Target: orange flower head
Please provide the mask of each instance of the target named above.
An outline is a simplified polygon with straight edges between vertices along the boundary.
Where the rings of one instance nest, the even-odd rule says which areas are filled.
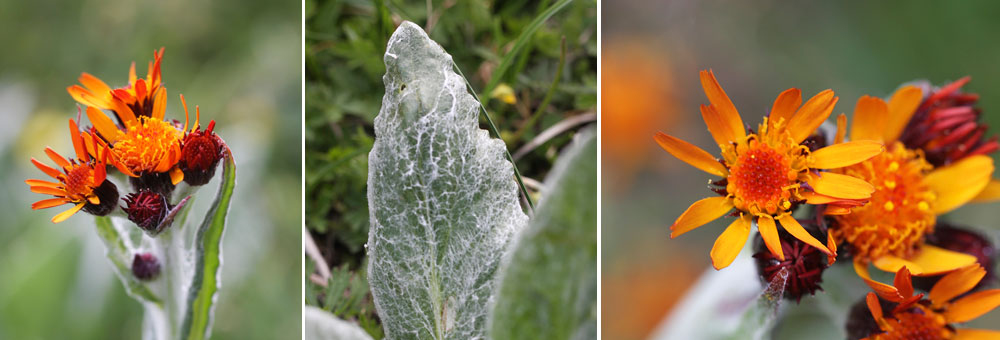
[[[848,242],[853,246],[852,251],[853,256],[866,259],[877,258],[887,254],[903,257],[912,256],[926,234],[933,232],[936,216],[931,207],[936,204],[936,195],[923,180],[925,175],[933,168],[925,161],[920,151],[907,149],[900,142],[894,142],[887,151],[864,162],[836,170],[837,172],[864,179],[876,187],[868,205],[853,209],[849,214],[833,216],[839,227],[832,230],[834,237]]]
[[[83,86],[75,85],[66,88],[70,95],[78,102],[89,107],[94,107],[105,110],[112,110],[118,119],[118,123],[124,125],[125,121],[140,116],[150,117],[156,115],[156,109],[165,107],[166,95],[166,90],[162,85],[162,80],[160,67],[164,49],[162,48],[154,53],[154,61],[149,62],[146,78],[136,78],[135,63],[131,64],[128,84],[122,87],[113,89],[100,79],[87,73],[83,73],[79,79]]]
[[[983,155],[971,155],[946,166],[935,167],[925,159],[924,150],[908,148],[898,140],[922,100],[922,90],[912,86],[904,86],[895,92],[888,102],[876,97],[864,96],[857,101],[850,136],[852,140],[867,139],[882,141],[888,145],[888,150],[858,164],[834,170],[839,173],[864,179],[874,185],[875,190],[868,204],[860,208],[834,214],[831,231],[836,243],[849,243],[859,276],[868,281],[867,265],[872,264],[885,271],[894,272],[905,266],[913,275],[924,276],[939,275],[975,263],[976,257],[943,249],[925,244],[925,236],[933,232],[937,216],[950,211],[968,202],[982,191],[990,180],[993,170],[993,160]]]
[[[180,141],[184,133],[174,125],[163,120],[163,108],[157,107],[153,112],[160,112],[151,117],[141,116],[137,118],[133,117],[124,121],[124,129],[119,129],[104,113],[93,107],[88,107],[86,112],[88,117],[93,124],[95,132],[101,137],[100,142],[107,145],[111,151],[111,157],[109,161],[121,172],[131,177],[138,177],[149,174],[169,173],[172,184],[176,184],[183,180],[183,173],[177,165],[181,155]]]
[[[813,151],[802,143],[829,117],[838,99],[831,90],[822,91],[803,104],[799,89],[788,89],[778,96],[770,113],[758,127],[757,132],[747,132],[735,107],[710,71],[702,71],[700,75],[703,88],[712,105],[701,105],[702,116],[721,152],[722,160],[717,159],[698,147],[664,133],[657,133],[654,138],[667,152],[701,170],[724,178],[713,183],[725,187],[716,191],[723,196],[706,198],[696,202],[683,213],[671,227],[671,237],[678,236],[725,215],[735,208],[739,216],[717,240],[711,252],[714,268],[720,269],[729,265],[745,244],[754,220],[766,246],[778,260],[784,260],[777,227],[778,222],[792,236],[829,255],[833,255],[835,248],[833,244],[824,245],[811,235],[791,214],[792,205],[799,203],[826,204],[842,211],[865,204],[874,189],[871,185],[858,178],[821,170],[834,169],[858,163],[883,151],[883,144],[872,141],[857,141],[836,144]]]
[[[54,178],[59,182],[53,182],[35,179],[29,179],[24,182],[29,185],[32,192],[51,195],[56,197],[32,203],[32,209],[39,209],[50,208],[67,203],[75,204],[74,207],[55,216],[52,221],[58,224],[82,209],[96,215],[106,215],[112,211],[117,203],[118,193],[115,185],[106,180],[106,163],[109,152],[103,148],[98,148],[93,159],[86,149],[84,138],[81,134],[75,121],[70,120],[69,125],[73,142],[77,155],[76,159],[66,159],[50,148],[45,149],[46,154],[57,164],[58,169],[48,166],[33,158],[31,160],[34,165],[49,176]],[[96,145],[96,140],[90,142]]]
[[[986,290],[969,294],[955,300],[955,298],[969,292],[987,273],[978,263],[954,271],[945,276],[933,286],[926,298],[924,294],[914,294],[910,272],[904,267],[897,271],[893,285],[872,285],[874,292],[867,293],[866,302],[869,310],[879,328],[880,333],[874,334],[867,338],[873,340],[921,339],[994,339],[1000,336],[1000,332],[992,330],[970,329],[958,329],[954,324],[970,321],[1000,306],[1000,289]],[[897,305],[888,314],[884,313],[879,298]]]

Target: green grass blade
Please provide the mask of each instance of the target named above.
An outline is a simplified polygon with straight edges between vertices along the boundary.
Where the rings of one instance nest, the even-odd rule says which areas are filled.
[[[236,169],[231,153],[228,153],[224,160],[222,178],[217,196],[198,231],[195,238],[196,254],[195,272],[188,295],[187,306],[182,325],[182,333],[184,339],[203,339],[207,337],[210,331],[213,308],[220,284],[219,277],[221,272],[222,256],[221,244],[234,189],[236,185]]]
[[[554,4],[533,20],[521,33],[516,40],[510,52],[505,55],[492,75],[491,79],[481,93],[488,94],[497,86],[514,63],[519,55],[521,50],[526,46],[535,32],[551,17],[559,11],[566,7],[572,0],[563,0]],[[490,98],[485,94],[483,105],[487,104]]]
[[[162,300],[158,297],[142,282],[138,280],[132,275],[131,268],[132,259],[130,256],[132,252],[125,243],[123,236],[119,232],[113,225],[110,217],[106,216],[99,216],[95,218],[98,236],[102,239],[106,247],[106,255],[112,263],[113,269],[121,281],[129,295],[139,300],[153,303],[162,307]]]

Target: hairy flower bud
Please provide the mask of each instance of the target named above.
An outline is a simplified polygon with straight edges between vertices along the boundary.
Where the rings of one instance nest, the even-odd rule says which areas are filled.
[[[759,234],[755,238],[755,252],[754,257],[757,265],[758,273],[764,282],[770,282],[783,268],[787,269],[789,276],[785,288],[784,297],[789,300],[793,299],[798,302],[807,293],[814,296],[816,290],[823,290],[820,286],[823,271],[829,266],[825,255],[814,247],[793,237],[784,230],[779,230],[779,237],[784,257],[783,261],[769,251],[765,246]],[[809,223],[803,223],[804,228],[811,229]],[[825,240],[825,237],[818,237],[819,240]]]
[[[153,280],[160,274],[161,268],[159,261],[152,253],[137,253],[134,257],[132,265],[132,271],[134,276],[140,280],[145,281]]]
[[[962,93],[961,88],[971,80],[968,76],[941,87],[933,87],[928,81],[922,81],[912,84],[923,90],[924,98],[904,130],[900,139],[908,148],[923,150],[927,161],[936,167],[949,164],[968,156],[991,153],[1000,149],[996,136],[986,138],[985,133],[988,127],[979,121],[983,111],[976,105],[980,95],[973,93]]]
[[[128,194],[125,199],[127,206],[121,208],[127,213],[130,222],[131,221],[144,230],[155,234],[159,232],[158,228],[166,216],[170,208],[166,198],[162,195],[156,192],[150,191],[140,191],[140,192]]]

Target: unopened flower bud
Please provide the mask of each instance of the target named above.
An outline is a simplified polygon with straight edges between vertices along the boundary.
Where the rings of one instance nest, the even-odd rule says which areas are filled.
[[[820,250],[797,239],[783,230],[779,230],[779,237],[784,257],[783,261],[769,251],[766,247],[759,234],[755,236],[755,252],[754,257],[757,265],[758,273],[764,282],[770,282],[783,268],[787,269],[788,277],[784,294],[785,299],[800,301],[802,296],[806,294],[814,295],[816,290],[823,290],[820,286],[823,271],[829,266],[826,257]],[[810,224],[803,222],[803,226],[809,228]],[[825,241],[825,236],[817,239]]]
[[[86,212],[96,216],[105,216],[111,213],[117,205],[119,194],[116,186],[110,180],[105,180],[98,187],[93,189],[93,191],[99,199],[99,204],[94,204],[87,202],[82,209]]]
[[[140,191],[140,192],[128,194],[125,199],[127,206],[121,208],[127,213],[130,222],[131,221],[144,230],[155,234],[159,232],[158,228],[170,210],[169,204],[164,196],[156,192],[150,191]]]
[[[186,135],[181,144],[181,158],[179,163],[184,175],[185,182],[191,185],[203,185],[209,182],[214,175],[220,160],[223,156],[225,151],[225,144],[220,137],[213,132],[215,123],[213,119],[204,131],[197,129]]]
[[[137,253],[134,257],[132,265],[132,271],[134,276],[140,280],[145,281],[153,280],[160,274],[161,268],[159,261],[152,253]]]

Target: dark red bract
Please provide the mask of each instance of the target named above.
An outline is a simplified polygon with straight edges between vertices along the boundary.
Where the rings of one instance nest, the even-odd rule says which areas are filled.
[[[755,244],[755,258],[759,274],[764,281],[771,282],[784,267],[789,274],[785,288],[784,298],[793,299],[799,302],[804,294],[814,295],[816,290],[821,290],[822,273],[829,266],[825,255],[817,249],[793,237],[781,229],[779,236],[783,254],[786,259],[781,260],[767,249],[758,235]],[[802,225],[808,228],[808,224]],[[826,238],[818,238],[822,240]]]
[[[938,88],[932,87],[929,82],[919,82],[913,85],[923,89],[925,96],[899,139],[909,148],[924,150],[927,161],[936,167],[949,164],[968,156],[989,154],[1000,149],[996,136],[986,138],[985,133],[988,127],[979,121],[982,114],[981,108],[976,107],[979,94],[961,92],[961,88],[971,80],[968,76]]]
[[[151,232],[158,232],[158,228],[170,209],[169,205],[165,197],[158,193],[151,191],[139,191],[141,192],[128,194],[125,199],[127,206],[121,208],[127,213],[130,222],[131,221],[144,230]]]

